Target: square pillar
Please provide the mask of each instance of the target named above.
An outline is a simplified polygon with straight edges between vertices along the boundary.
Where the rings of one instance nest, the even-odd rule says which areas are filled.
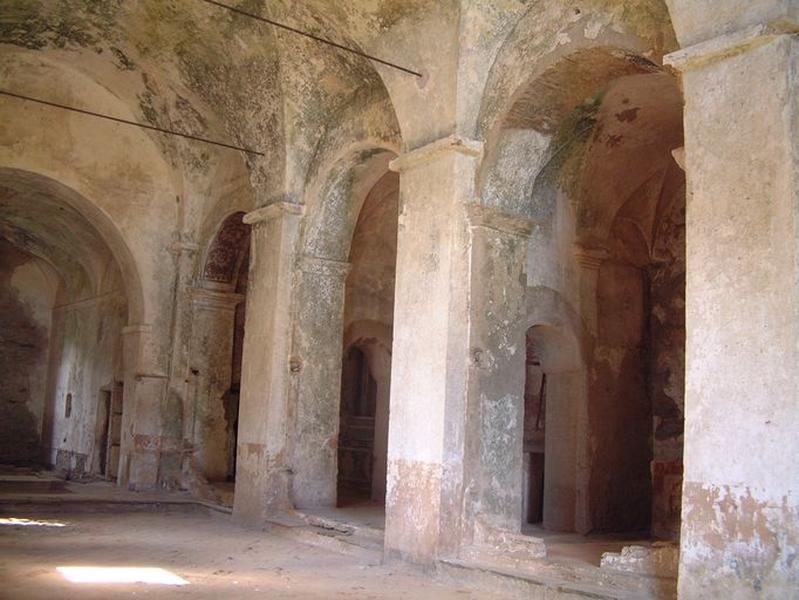
[[[564,411],[560,416],[548,415],[546,444],[545,489],[549,490],[549,498],[545,499],[544,526],[557,531],[575,531],[582,534],[589,533],[594,527],[592,513],[606,498],[591,493],[590,487],[592,472],[605,470],[603,465],[597,463],[591,450],[593,433],[589,416],[591,386],[590,381],[593,372],[594,346],[599,335],[598,288],[600,269],[609,257],[608,249],[595,245],[589,246],[574,244],[573,254],[578,274],[579,284],[578,311],[587,335],[582,344],[589,344],[591,351],[586,353],[588,366],[562,379],[562,386],[568,390],[566,397],[571,398],[570,410]],[[549,420],[551,416],[553,421],[551,429],[560,433],[559,437],[550,433]],[[568,507],[565,511],[564,493],[569,498]],[[556,378],[551,383],[558,383]]]
[[[415,562],[430,563],[446,549],[457,545],[461,531],[466,385],[469,356],[467,327],[469,286],[468,243],[469,235],[465,204],[473,199],[476,167],[482,151],[481,144],[451,135],[397,158],[391,164],[392,169],[400,172],[400,204],[388,440],[385,549],[387,556],[399,556]]]
[[[162,402],[168,383],[168,375],[161,369],[152,326],[148,324],[126,326],[123,330],[123,346],[124,382],[122,428],[120,451],[121,457],[117,484],[132,489],[141,490],[156,488],[159,482],[160,459],[163,452],[173,455],[180,451],[180,440],[162,436]]]
[[[465,477],[467,494],[464,506],[464,526],[462,542],[479,545],[493,540],[501,532],[519,533],[522,521],[523,474],[524,394],[526,374],[526,268],[528,241],[533,225],[529,219],[480,204],[468,204],[466,208],[469,225],[469,297],[468,341],[469,363],[467,387],[468,407],[466,426]]]
[[[238,522],[260,525],[267,515],[277,510],[289,507],[289,472],[287,452],[287,442],[289,415],[288,395],[289,387],[289,358],[291,335],[291,306],[297,243],[303,206],[281,201],[256,210],[244,216],[244,222],[252,225],[250,258],[240,400],[236,482],[233,515]]]
[[[799,440],[799,276],[797,245],[797,224],[799,201],[799,42],[795,33],[799,24],[780,20],[718,37],[669,55],[667,62],[681,70],[685,97],[685,153],[688,188],[687,225],[685,455],[679,584],[680,598],[786,598],[799,587],[799,471],[796,462]]]
[[[164,424],[163,435],[175,441],[170,441],[169,446],[176,445],[180,452],[161,455],[161,484],[166,487],[185,487],[184,468],[190,455],[186,452],[191,439],[185,434],[191,426],[190,417],[192,406],[190,379],[187,375],[189,367],[189,355],[192,332],[192,300],[190,292],[199,247],[185,233],[170,249],[175,261],[175,289],[171,328],[168,334],[168,342],[171,346],[170,350],[168,387],[163,403]]]
[[[244,295],[202,288],[193,288],[191,292],[193,308],[192,331],[190,362],[194,384],[185,417],[189,432],[188,439],[192,448],[192,460],[189,466],[200,474],[208,481],[223,481],[228,474],[228,452],[229,448],[228,429],[225,413],[224,396],[231,386],[235,309],[244,299]]]
[[[292,440],[292,468],[293,472],[292,499],[297,508],[320,506],[335,506],[337,498],[337,454],[340,413],[340,397],[343,339],[343,318],[346,278],[350,268],[349,263],[304,255],[300,261],[300,273],[298,285],[298,298],[302,299],[298,306],[292,363],[297,391]]]
[[[187,291],[193,268],[197,245],[183,238],[169,249],[174,261],[174,284],[177,292],[168,305],[163,305],[154,314],[171,315],[166,324],[133,324],[122,329],[124,378],[121,397],[122,415],[118,484],[133,489],[178,488],[181,478],[181,464],[184,453],[183,429],[185,424],[186,367],[189,341],[191,308]]]

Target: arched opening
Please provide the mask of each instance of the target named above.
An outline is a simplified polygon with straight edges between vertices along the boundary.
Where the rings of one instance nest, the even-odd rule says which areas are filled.
[[[550,325],[534,325],[527,330],[525,337],[525,371],[523,456],[523,488],[522,532],[535,534],[538,526],[551,531],[574,531],[580,491],[577,428],[579,406],[583,390],[584,374],[574,341]]]
[[[55,181],[26,172],[0,169],[0,327],[4,335],[0,347],[3,388],[0,424],[3,433],[0,448],[0,463],[49,466],[72,478],[98,477],[115,480],[121,475],[122,418],[124,410],[123,328],[128,322],[129,302],[121,264],[97,226],[76,208],[89,202]]]
[[[610,48],[580,49],[573,58],[548,67],[515,96],[480,179],[486,201],[535,219],[536,226],[528,247],[527,292],[531,296],[546,288],[559,299],[559,307],[542,322],[571,323],[581,367],[568,384],[570,403],[555,401],[555,382],[542,355],[563,342],[555,337],[540,340],[529,331],[524,442],[525,452],[523,523],[539,522],[545,530],[584,533],[625,533],[636,539],[675,539],[679,536],[682,459],[685,269],[685,179],[676,159],[682,147],[682,98],[675,77],[641,56]],[[556,436],[553,423],[562,407],[563,427]],[[520,169],[521,156],[529,156],[530,169]],[[554,444],[560,435],[570,440],[567,444]]]
[[[589,341],[591,361],[588,383],[588,416],[591,466],[588,487],[590,524],[594,531],[637,531],[660,538],[676,539],[679,534],[680,481],[682,470],[683,391],[685,340],[685,178],[671,153],[682,146],[682,97],[674,79],[668,74],[657,72],[620,77],[609,84],[595,100],[594,125],[571,181],[577,200],[575,239],[583,261],[580,272],[583,287],[582,312],[584,318],[596,319],[595,335]],[[571,158],[566,158],[561,173],[576,167]],[[586,267],[585,254],[592,256]]]
[[[587,331],[582,343],[590,364],[586,395],[588,454],[585,529],[598,532],[636,531],[675,540],[679,530],[679,483],[682,455],[682,377],[684,366],[685,180],[671,153],[682,145],[681,96],[672,77],[652,67],[652,72],[623,76],[611,81],[573,112],[563,128],[556,136],[562,143],[537,178],[533,196],[554,198],[560,205],[561,228],[552,228],[553,244],[565,248],[564,239],[574,239],[576,302]],[[563,222],[572,222],[573,232],[564,231]]]
[[[342,363],[340,415],[338,450],[337,506],[365,503],[383,504],[385,499],[390,378],[390,356],[397,244],[398,199],[398,175],[390,172],[381,177],[366,196],[354,230],[349,257],[351,268],[346,281],[344,312],[344,349]]]
[[[375,442],[375,423],[377,403],[377,383],[372,373],[365,353],[357,346],[351,346],[344,354],[342,372],[339,445],[338,450],[338,505],[344,506],[363,500],[371,500],[374,482]]]
[[[228,505],[232,505],[235,485],[242,359],[245,324],[245,309],[249,267],[250,229],[243,221],[244,213],[238,212],[227,216],[219,226],[203,257],[201,276],[193,291],[193,310],[190,367],[191,374],[190,411],[186,434],[192,442],[193,451],[188,469],[193,493],[210,496]]]
[[[242,241],[240,260],[235,279],[234,293],[242,298],[236,305],[234,315],[234,329],[233,346],[231,358],[231,380],[230,391],[227,395],[224,407],[228,441],[227,448],[228,460],[227,481],[235,482],[238,438],[239,406],[242,370],[243,347],[245,328],[246,306],[246,299],[248,284],[250,248],[248,235],[247,239]]]

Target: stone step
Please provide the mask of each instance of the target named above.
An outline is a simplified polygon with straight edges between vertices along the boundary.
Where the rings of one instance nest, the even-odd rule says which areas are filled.
[[[0,493],[5,494],[49,493],[65,492],[66,488],[65,480],[56,477],[31,474],[21,475],[7,475],[0,475]]]
[[[297,514],[307,523],[312,526],[339,532],[343,534],[367,539],[382,546],[384,539],[384,531],[381,529],[362,524],[356,523],[335,518],[316,514],[297,511]]]
[[[356,536],[350,536],[319,527],[308,526],[301,528],[291,528],[290,533],[291,537],[304,543],[368,561],[381,562],[383,550],[382,544],[377,544],[370,540]]]
[[[216,483],[210,484],[215,494],[215,498],[219,504],[231,508],[233,507],[234,499],[234,484],[231,482],[226,482],[222,484]]]
[[[478,521],[475,525],[475,539],[473,545],[465,548],[460,557],[481,562],[500,563],[510,567],[517,567],[547,556],[547,549],[544,540],[538,537],[507,531],[494,529]]]
[[[345,531],[338,527],[321,526],[309,524],[305,519],[306,515],[271,517],[271,532],[296,541],[350,556],[366,561],[377,563],[382,562],[383,552],[382,536],[378,542],[374,537],[351,531]]]
[[[607,552],[603,554],[601,561],[601,568],[606,571],[610,570],[647,576],[672,579],[676,580],[678,572],[679,554],[679,548],[677,544],[672,542],[656,542],[648,546],[634,545],[624,547],[620,553]]]
[[[508,594],[510,597],[537,600],[552,600],[584,598],[599,600],[627,600],[649,598],[660,598],[643,592],[630,590],[595,582],[570,581],[565,578],[559,578],[550,573],[539,574],[490,563],[482,563],[471,560],[445,559],[438,562],[438,574],[447,581],[464,583],[489,592]]]
[[[11,465],[5,464],[0,464],[0,476],[9,475],[36,475],[37,470],[31,467]]]

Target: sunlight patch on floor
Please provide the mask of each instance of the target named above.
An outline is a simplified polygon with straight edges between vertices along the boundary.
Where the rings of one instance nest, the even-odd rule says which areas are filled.
[[[31,526],[54,527],[64,527],[68,524],[62,522],[49,520],[39,520],[23,518],[3,517],[0,520],[0,526]]]
[[[73,583],[138,583],[168,585],[189,585],[188,581],[165,569],[152,567],[110,567],[88,566],[59,566],[56,570],[69,581]]]

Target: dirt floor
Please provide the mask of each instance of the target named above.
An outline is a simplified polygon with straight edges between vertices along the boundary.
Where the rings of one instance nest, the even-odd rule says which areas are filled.
[[[231,600],[264,599],[399,598],[457,600],[501,598],[476,591],[441,584],[424,574],[399,564],[386,566],[335,553],[264,532],[244,529],[229,522],[229,517],[176,508],[157,512],[125,512],[63,513],[54,508],[27,514],[0,513],[0,598],[10,600],[106,600],[120,598],[158,598]],[[154,572],[134,570],[145,568],[164,569],[154,575],[182,578],[187,584],[69,582],[59,567],[96,567],[77,573],[91,580],[113,576],[151,577]],[[107,571],[107,567],[136,568],[128,571]]]

